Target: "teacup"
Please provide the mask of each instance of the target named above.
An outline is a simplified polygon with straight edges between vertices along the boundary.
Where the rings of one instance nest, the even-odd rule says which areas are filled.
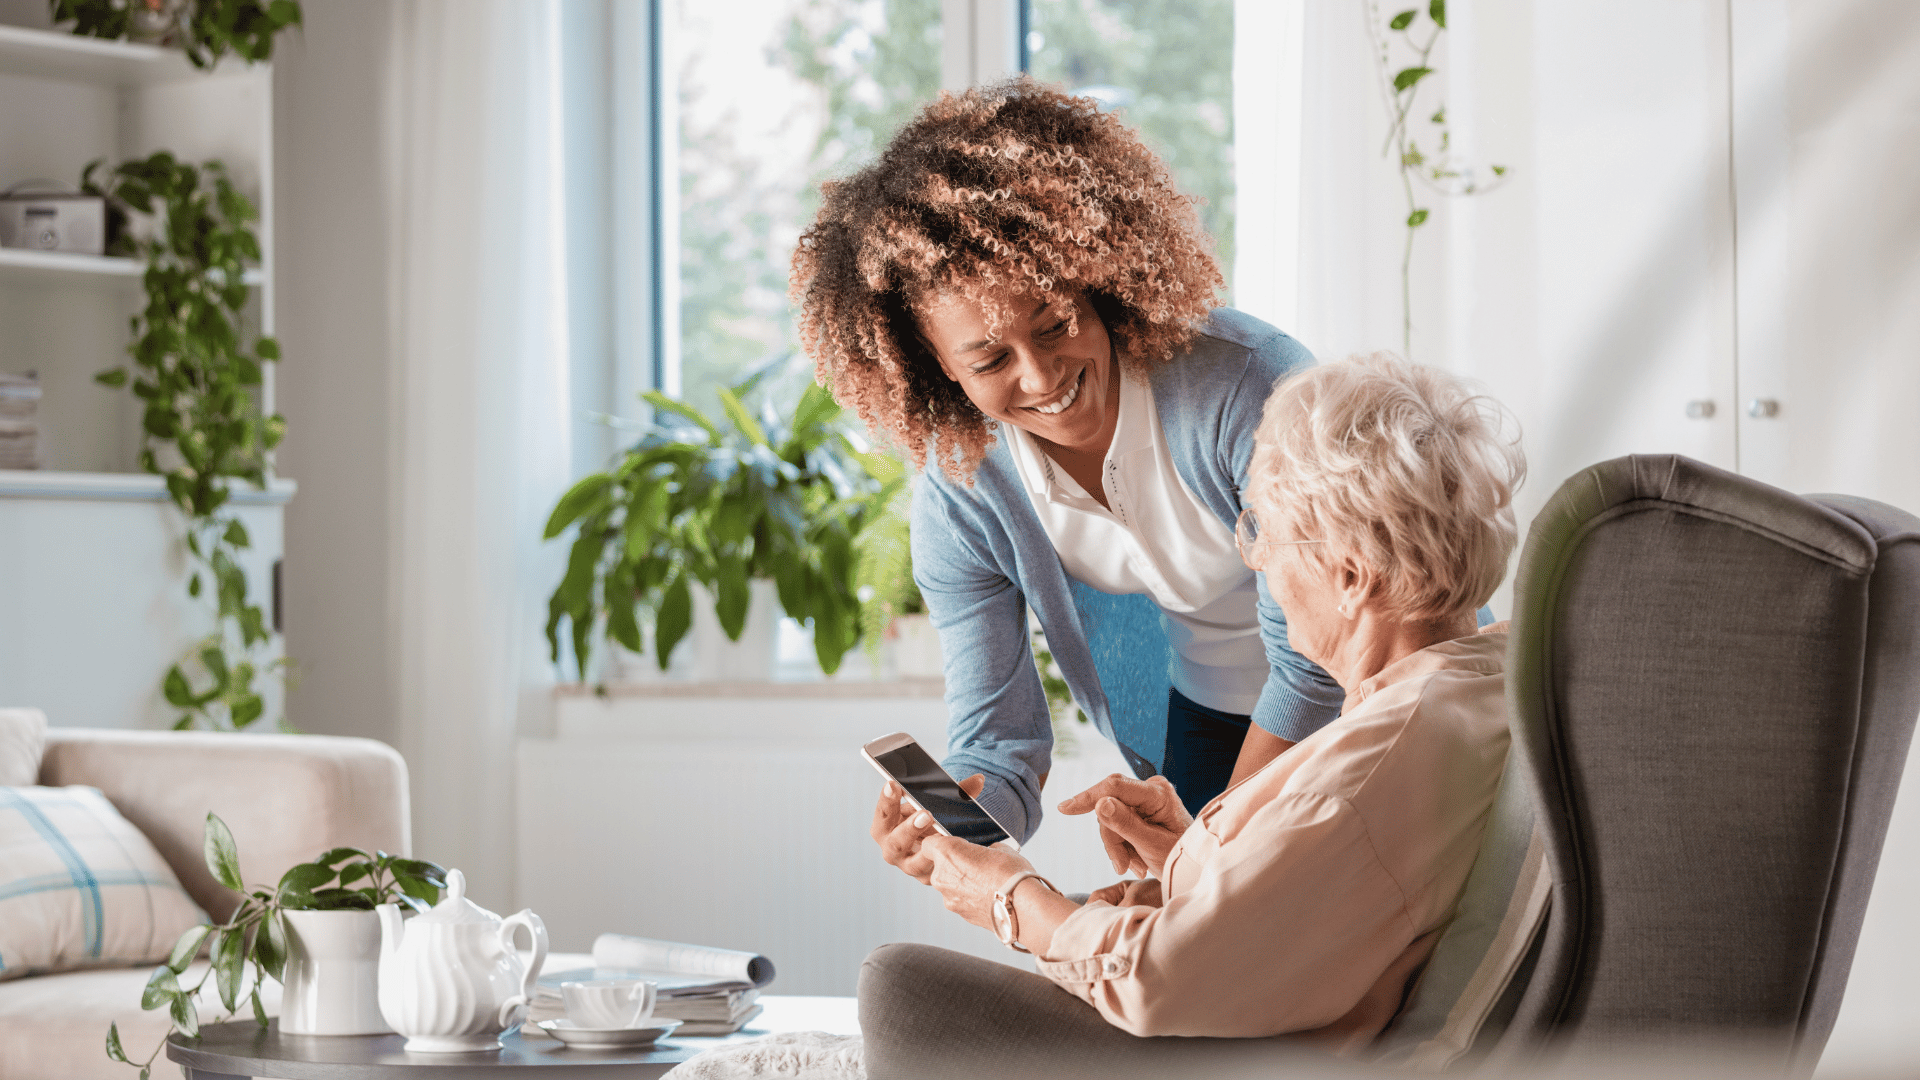
[[[573,1026],[586,1029],[620,1029],[641,1027],[651,1018],[656,999],[656,983],[644,980],[608,979],[566,982],[561,986],[567,1017]]]

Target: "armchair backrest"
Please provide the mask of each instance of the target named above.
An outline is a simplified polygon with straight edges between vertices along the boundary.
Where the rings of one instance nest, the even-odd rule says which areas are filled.
[[[1920,702],[1920,519],[1876,502],[1840,497],[1800,497],[1679,456],[1635,456],[1601,463],[1568,480],[1534,522],[1518,567],[1509,690],[1516,736],[1534,786],[1553,875],[1551,911],[1507,1037],[1584,1053],[1622,1051],[1679,1039],[1737,1037],[1794,1071],[1810,1071],[1833,1028]]]
[[[408,854],[410,830],[407,771],[399,752],[374,740],[313,735],[143,731],[49,728],[38,781],[48,787],[81,784],[97,787],[156,846],[194,900],[216,919],[225,919],[239,898],[218,884],[207,869],[202,851],[206,814],[216,813],[233,831],[245,881],[272,886],[287,869],[341,845]]]

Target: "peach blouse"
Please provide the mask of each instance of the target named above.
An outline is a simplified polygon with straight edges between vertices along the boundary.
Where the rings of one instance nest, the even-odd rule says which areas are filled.
[[[1505,633],[1487,633],[1441,643],[1399,660],[1349,693],[1341,716],[1205,806],[1172,850],[1163,871],[1163,905],[1119,907],[1092,901],[1059,925],[1038,971],[1096,1007],[1109,1022],[1136,1035],[1252,1037],[1304,1031],[1336,1052],[1359,1053],[1386,1026],[1453,911],[1477,850],[1510,742],[1504,691]]]

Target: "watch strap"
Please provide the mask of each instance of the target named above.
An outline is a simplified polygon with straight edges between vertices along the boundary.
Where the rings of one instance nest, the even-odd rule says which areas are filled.
[[[1058,895],[1061,891],[1047,879],[1034,870],[1028,869],[1015,873],[994,893],[994,906],[1004,917],[995,920],[995,928],[1003,944],[1016,951],[1026,953],[1030,951],[1019,943],[1019,931],[1018,916],[1014,904],[1014,894],[1020,884],[1030,878],[1036,880]]]

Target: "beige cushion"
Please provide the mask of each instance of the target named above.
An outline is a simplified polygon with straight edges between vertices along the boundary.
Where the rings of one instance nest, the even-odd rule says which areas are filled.
[[[12,1080],[136,1080],[136,1070],[110,1060],[103,1050],[108,1025],[117,1023],[127,1055],[140,1062],[158,1046],[169,1026],[166,1010],[141,1011],[139,1002],[150,969],[144,967],[79,971],[0,983],[0,1078]],[[202,1024],[226,1018],[210,979],[196,1000]],[[282,986],[269,979],[260,990],[268,1015],[278,1016]],[[182,1073],[162,1055],[155,1063],[153,1076],[174,1080]],[[207,964],[201,960],[180,977],[184,986],[198,984]],[[240,1019],[250,1018],[250,1007],[242,1002]]]
[[[164,960],[182,933],[207,919],[151,844],[95,788],[0,787],[0,980],[87,967],[151,964]]]
[[[45,743],[46,721],[43,713],[36,709],[22,708],[0,708],[0,787],[17,787],[30,786],[36,784]]]

